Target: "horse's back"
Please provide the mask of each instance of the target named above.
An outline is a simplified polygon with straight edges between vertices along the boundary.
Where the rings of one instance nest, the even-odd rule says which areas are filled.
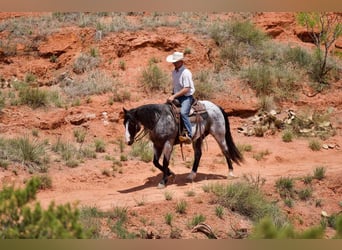
[[[221,111],[221,110],[219,106],[208,100],[200,100],[197,102],[199,102],[204,105],[205,108],[209,114],[210,116],[210,113],[215,112],[215,113],[219,111],[220,113]]]

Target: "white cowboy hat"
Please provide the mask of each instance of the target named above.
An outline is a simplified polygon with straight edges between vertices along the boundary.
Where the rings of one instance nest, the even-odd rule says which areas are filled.
[[[181,52],[175,52],[171,55],[168,55],[166,59],[167,62],[173,63],[184,59],[184,54]]]

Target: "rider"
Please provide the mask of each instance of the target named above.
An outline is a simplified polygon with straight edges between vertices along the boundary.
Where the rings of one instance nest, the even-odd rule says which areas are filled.
[[[184,66],[184,54],[180,52],[175,52],[167,57],[166,61],[174,64],[174,70],[172,71],[173,89],[172,95],[167,99],[168,102],[172,102],[175,99],[179,100],[181,107],[181,117],[185,127],[186,131],[186,135],[179,135],[179,141],[189,144],[192,142],[192,127],[188,116],[190,111],[191,105],[194,99],[193,96],[195,89],[194,84],[192,79],[192,75],[191,71]]]

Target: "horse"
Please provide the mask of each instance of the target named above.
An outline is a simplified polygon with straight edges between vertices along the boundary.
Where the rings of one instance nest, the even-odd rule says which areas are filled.
[[[125,129],[125,141],[127,145],[132,145],[143,132],[148,135],[153,144],[153,165],[163,173],[163,177],[159,183],[157,188],[165,188],[169,178],[174,178],[175,174],[169,168],[169,163],[174,145],[181,144],[178,137],[180,132],[179,125],[176,121],[174,113],[172,109],[172,105],[167,102],[162,104],[145,104],[128,110],[123,107],[123,112],[121,112]],[[207,115],[202,116],[198,124],[192,121],[192,133],[193,131],[192,145],[194,152],[194,160],[191,172],[186,178],[192,181],[195,179],[202,154],[202,145],[204,138],[210,134],[213,136],[219,145],[222,152],[225,157],[229,169],[228,178],[235,177],[233,173],[233,166],[232,161],[239,165],[243,161],[243,157],[234,143],[230,130],[228,115],[221,107],[208,100],[198,100],[197,102],[203,105]],[[159,160],[163,153],[163,161],[160,165]]]

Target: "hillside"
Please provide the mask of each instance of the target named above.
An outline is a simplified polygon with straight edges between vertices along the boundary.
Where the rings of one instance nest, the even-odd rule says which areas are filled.
[[[64,15],[60,13],[0,13],[0,62],[1,92],[4,102],[0,115],[0,144],[15,138],[25,138],[44,145],[46,152],[37,163],[11,159],[4,153],[0,153],[0,185],[23,186],[26,180],[34,175],[47,176],[51,181],[51,187],[39,191],[37,199],[46,208],[52,200],[58,204],[71,203],[82,209],[92,207],[102,211],[111,211],[115,208],[127,208],[128,215],[127,230],[138,235],[143,231],[155,238],[179,238],[186,239],[207,238],[204,234],[192,232],[189,223],[195,215],[205,215],[205,223],[211,226],[219,239],[246,237],[238,232],[250,232],[253,225],[251,219],[225,207],[223,219],[214,214],[218,203],[214,195],[205,191],[204,187],[215,184],[230,184],[248,179],[252,182],[263,181],[261,188],[267,198],[278,205],[299,231],[320,224],[323,210],[329,215],[341,213],[342,191],[342,89],[341,66],[342,40],[338,39],[332,48],[337,65],[328,87],[318,93],[310,84],[310,80],[300,69],[296,68],[296,98],[291,99],[283,98],[272,105],[277,110],[279,119],[286,119],[289,109],[298,114],[329,114],[329,135],[319,136],[294,137],[290,143],[282,140],[283,130],[267,130],[262,137],[240,133],[242,129],[252,125],[251,119],[260,109],[260,99],[256,91],[244,80],[233,66],[220,64],[220,47],[205,29],[217,21],[248,20],[270,37],[274,47],[298,47],[313,51],[314,45],[306,40],[307,34],[304,28],[297,24],[294,13],[274,13],[210,14],[186,13],[175,15],[158,15],[154,13],[128,13],[116,16],[104,15]],[[164,103],[168,97],[169,87],[155,91],[147,91],[141,80],[142,74],[152,60],[168,76],[173,67],[165,61],[166,56],[176,50],[183,51],[187,50],[186,63],[198,80],[201,72],[210,72],[208,81],[220,78],[221,89],[212,93],[209,99],[219,105],[228,113],[234,140],[239,146],[250,146],[251,150],[243,152],[245,161],[241,166],[233,165],[237,179],[227,179],[227,167],[218,146],[212,137],[207,137],[203,146],[203,154],[195,182],[186,181],[193,158],[192,146],[183,145],[184,161],[180,146],[175,146],[170,168],[177,174],[175,182],[161,190],[156,188],[162,174],[150,162],[145,162],[131,155],[132,147],[123,144],[124,130],[119,114],[124,107],[128,109],[149,103]],[[313,179],[310,185],[311,195],[308,199],[295,199],[292,207],[287,206],[274,185],[282,177],[294,178],[296,192],[307,188],[302,179],[323,166],[326,175],[322,180]],[[48,91],[47,104],[36,108],[19,102],[21,89],[22,84],[27,84],[29,88]],[[103,217],[98,224],[100,238],[120,238],[112,229]],[[176,213],[177,204],[183,200],[187,202],[186,214]],[[173,213],[172,228],[164,222],[166,213]],[[308,146],[313,139],[320,143],[319,150],[313,150]],[[87,89],[76,89],[77,84],[94,83]],[[325,237],[334,236],[334,230],[328,226]],[[244,55],[246,47],[237,47],[236,52]],[[76,132],[83,133],[83,141],[77,141]],[[58,146],[69,148],[67,152],[58,151]],[[82,157],[76,157],[81,149],[86,151]],[[241,65],[247,64],[245,58],[239,58]],[[166,194],[172,195],[172,200],[166,200]],[[96,150],[101,144],[105,150]],[[331,145],[327,150],[322,145]]]

